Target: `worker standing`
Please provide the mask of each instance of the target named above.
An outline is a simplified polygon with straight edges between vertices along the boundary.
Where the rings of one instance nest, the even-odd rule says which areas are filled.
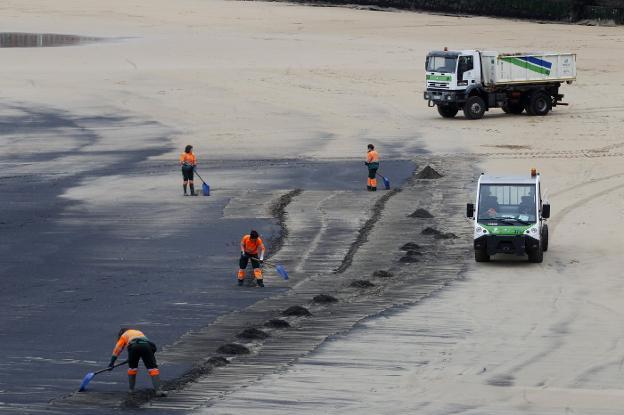
[[[243,236],[240,244],[241,256],[239,261],[238,282],[238,286],[243,286],[244,282],[246,268],[250,259],[254,274],[254,277],[259,287],[264,287],[261,265],[263,261],[265,251],[265,247],[257,231],[251,230],[250,234]]]
[[[124,327],[120,329],[118,336],[118,340],[114,349],[112,355],[109,365],[109,370],[113,370],[115,362],[125,347],[127,347],[128,353],[128,369],[129,393],[134,392],[139,360],[142,360],[148,370],[156,396],[162,397],[166,396],[166,392],[161,390],[160,374],[154,353],[156,352],[156,345],[147,338],[141,331]]]
[[[368,147],[367,158],[365,164],[368,168],[368,172],[367,191],[377,191],[377,181],[376,177],[379,166],[379,155],[375,150],[375,146],[372,144],[368,144],[367,149]]]
[[[196,158],[192,151],[193,147],[191,145],[187,145],[184,151],[180,157],[180,163],[182,170],[184,195],[187,196],[187,182],[190,186],[190,196],[197,196],[194,190],[194,171],[196,164]]]

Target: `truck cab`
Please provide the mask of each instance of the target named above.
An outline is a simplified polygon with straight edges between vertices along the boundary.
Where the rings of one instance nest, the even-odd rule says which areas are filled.
[[[474,50],[454,51],[431,51],[427,56],[425,65],[426,75],[426,90],[423,97],[430,102],[430,106],[437,105],[440,115],[446,118],[454,117],[466,100],[468,91],[481,84],[481,62],[478,51]]]
[[[539,263],[543,261],[543,254],[548,248],[548,228],[546,221],[550,215],[550,204],[542,202],[542,194],[540,176],[533,168],[530,175],[524,176],[493,176],[482,174],[478,179],[476,202],[467,204],[467,216],[474,221],[473,241],[476,262],[488,262],[493,255],[502,253],[520,256],[527,255],[529,262]]]

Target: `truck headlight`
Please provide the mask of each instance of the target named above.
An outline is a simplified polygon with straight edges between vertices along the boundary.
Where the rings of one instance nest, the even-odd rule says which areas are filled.
[[[482,229],[481,227],[476,227],[476,229],[475,229],[477,233],[479,233],[483,230]]]

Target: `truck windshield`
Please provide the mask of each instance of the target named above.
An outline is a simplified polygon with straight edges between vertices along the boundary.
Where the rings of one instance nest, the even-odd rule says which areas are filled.
[[[536,209],[535,188],[535,184],[481,184],[479,195],[478,212],[477,221],[487,224],[492,224],[498,222],[515,225],[524,225],[536,222]]]
[[[457,57],[448,56],[444,56],[428,55],[426,62],[426,68],[427,72],[453,73],[455,72],[456,67]]]

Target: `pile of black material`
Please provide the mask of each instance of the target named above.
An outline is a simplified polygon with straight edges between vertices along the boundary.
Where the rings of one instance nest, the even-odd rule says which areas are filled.
[[[287,321],[279,319],[272,319],[270,320],[264,324],[265,327],[272,328],[280,329],[283,328],[288,328],[291,326],[290,325]]]
[[[265,332],[261,330],[254,328],[247,328],[240,333],[235,337],[237,337],[241,339],[252,340],[259,340],[266,339],[270,335]]]
[[[242,355],[251,353],[249,349],[243,345],[235,343],[230,343],[221,346],[217,349],[217,353],[231,355]]]
[[[376,285],[367,280],[354,280],[350,285],[350,287],[359,288],[370,288],[375,286]]]
[[[401,246],[400,250],[405,251],[419,250],[421,246],[413,242],[409,242]]]
[[[432,218],[434,217],[430,212],[425,209],[419,208],[408,216],[408,217],[415,218]]]
[[[439,173],[434,169],[428,165],[418,173],[415,176],[416,179],[438,179],[443,177],[443,175]]]
[[[291,306],[282,312],[282,315],[289,316],[309,316],[313,315],[309,312],[309,310],[304,307],[300,306]]]
[[[372,273],[373,277],[380,278],[390,278],[394,277],[394,274],[391,272],[383,270],[378,270]]]
[[[330,295],[324,294],[320,294],[313,297],[313,302],[316,303],[323,304],[334,303],[338,302],[338,299]]]

